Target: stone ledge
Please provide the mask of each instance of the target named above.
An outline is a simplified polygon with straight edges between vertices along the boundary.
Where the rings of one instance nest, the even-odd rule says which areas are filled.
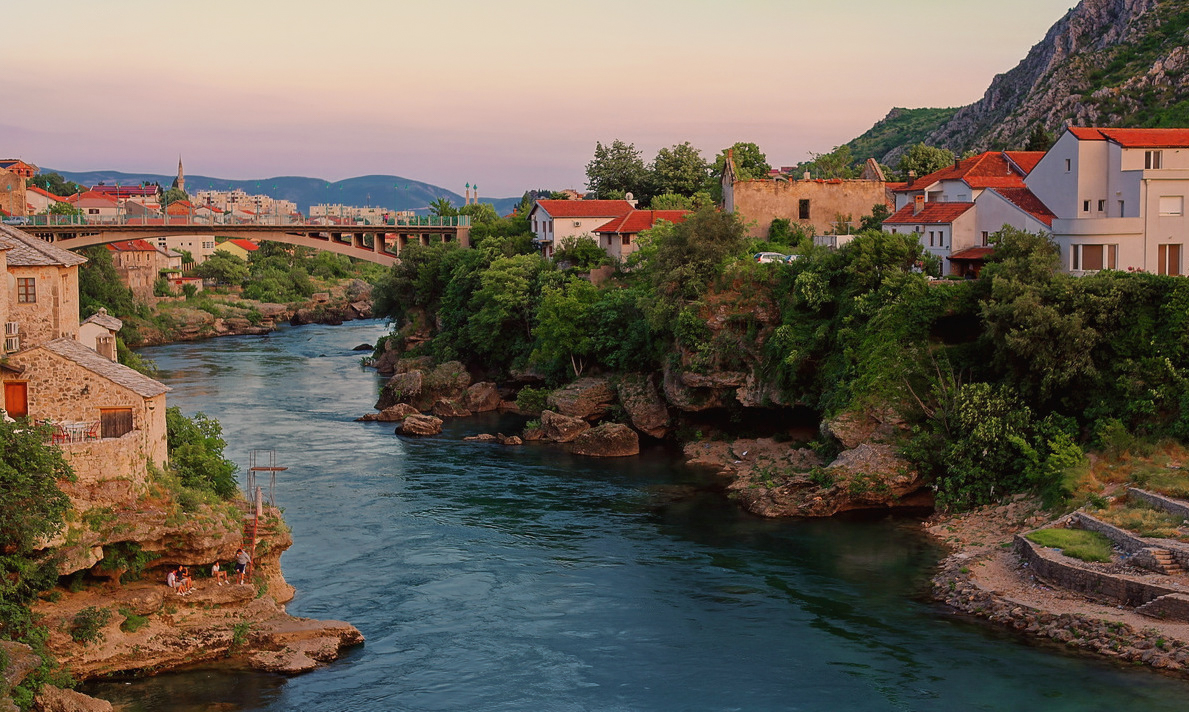
[[[1018,534],[1014,537],[1014,550],[1028,565],[1034,575],[1064,589],[1109,600],[1121,604],[1133,607],[1141,606],[1164,595],[1189,593],[1181,587],[1158,585],[1084,568],[1062,561],[1041,547],[1026,539],[1024,535]]]

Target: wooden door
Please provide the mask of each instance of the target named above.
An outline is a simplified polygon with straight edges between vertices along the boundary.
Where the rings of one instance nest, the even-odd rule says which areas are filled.
[[[23,382],[4,382],[4,401],[6,411],[11,418],[28,416],[27,389],[27,383]]]
[[[110,409],[101,409],[101,438],[118,438],[133,430],[133,414],[131,408],[114,408]]]

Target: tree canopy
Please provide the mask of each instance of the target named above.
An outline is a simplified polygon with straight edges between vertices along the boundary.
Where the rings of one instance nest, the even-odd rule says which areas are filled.
[[[586,166],[587,183],[589,189],[594,192],[599,199],[621,199],[627,193],[631,193],[642,202],[646,202],[653,192],[651,187],[652,177],[642,158],[642,154],[634,145],[615,139],[610,145],[604,146],[601,142],[597,142],[593,158]]]

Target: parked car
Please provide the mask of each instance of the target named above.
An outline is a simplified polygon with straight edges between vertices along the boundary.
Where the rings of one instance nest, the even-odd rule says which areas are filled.
[[[2,219],[2,223],[9,225],[27,225],[31,223],[30,218],[23,216],[10,216]]]
[[[790,263],[797,259],[798,255],[790,255],[774,252],[760,252],[753,255],[756,262],[761,263],[775,263],[773,262]]]

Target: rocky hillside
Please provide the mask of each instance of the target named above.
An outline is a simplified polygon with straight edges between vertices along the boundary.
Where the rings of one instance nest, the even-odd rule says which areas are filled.
[[[1129,127],[1189,125],[1189,57],[1189,0],[1084,0],[1057,22],[1014,69],[995,78],[981,100],[965,107],[924,139],[926,143],[958,151],[1021,147],[1037,124],[1055,133],[1068,124]],[[895,163],[907,143],[883,156],[884,163]]]

